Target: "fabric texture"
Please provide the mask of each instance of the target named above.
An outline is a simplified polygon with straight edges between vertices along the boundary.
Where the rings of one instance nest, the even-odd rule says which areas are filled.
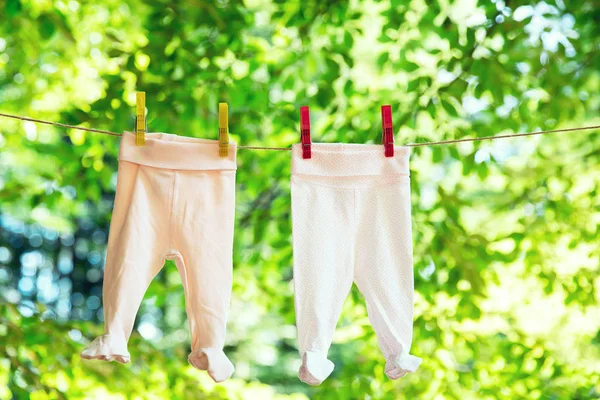
[[[295,304],[299,351],[302,359],[298,377],[307,384],[320,385],[335,368],[327,356],[343,304],[354,281],[365,298],[369,319],[375,331],[379,346],[386,360],[385,374],[391,379],[397,379],[419,368],[422,359],[409,354],[412,341],[414,279],[413,275],[410,197],[409,152],[407,147],[395,147],[395,156],[386,159],[382,145],[340,144],[326,144],[312,143],[312,159],[303,159],[301,144],[294,145],[292,149],[291,185],[293,236]]]
[[[103,287],[103,302],[106,334],[97,338],[80,354],[85,359],[97,359],[125,363],[130,361],[127,345],[141,301],[152,279],[161,269],[166,259],[174,260],[182,279],[191,334],[191,353],[187,359],[194,367],[207,371],[215,381],[220,382],[230,377],[235,369],[223,351],[232,285],[232,257],[235,199],[236,145],[231,143],[227,159],[219,157],[218,141],[184,137],[163,133],[147,133],[145,146],[135,146],[135,134],[125,131],[121,140],[116,194],[109,235]]]

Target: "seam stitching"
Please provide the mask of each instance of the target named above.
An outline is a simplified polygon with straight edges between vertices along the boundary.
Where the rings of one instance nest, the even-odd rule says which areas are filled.
[[[174,240],[173,236],[174,230],[174,216],[175,198],[176,192],[175,187],[177,179],[177,175],[176,171],[173,175],[173,181],[171,187],[169,213],[170,211],[169,220],[169,247],[174,249]]]
[[[334,189],[342,189],[340,190],[349,189],[360,189],[390,186],[398,183],[402,183],[405,179],[397,179],[392,181],[380,183],[379,184],[363,186],[336,186],[324,184],[319,182],[315,182],[297,175],[291,175],[303,183],[319,186],[326,187]],[[407,174],[406,176],[402,176],[402,178],[410,178]]]

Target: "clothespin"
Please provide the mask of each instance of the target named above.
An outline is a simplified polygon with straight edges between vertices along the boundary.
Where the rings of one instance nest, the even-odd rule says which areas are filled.
[[[229,143],[228,118],[228,103],[219,103],[219,153],[220,157],[228,157]]]
[[[145,113],[146,105],[146,99],[145,92],[136,92],[136,125],[135,129],[136,137],[136,145],[141,146],[145,145],[145,133],[147,132],[146,123],[146,117]]]
[[[383,139],[382,141],[384,146],[385,152],[386,157],[394,157],[394,138],[391,107],[390,105],[385,105],[381,107],[382,121]]]
[[[300,125],[301,135],[302,153],[303,159],[311,159],[311,146],[310,123],[310,114],[308,106],[300,106]]]

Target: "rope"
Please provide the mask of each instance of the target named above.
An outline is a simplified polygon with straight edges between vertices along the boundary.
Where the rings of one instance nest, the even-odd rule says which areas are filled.
[[[412,143],[403,145],[407,147],[416,147],[451,144],[466,142],[470,142],[510,138],[549,134],[600,129],[600,124],[593,126],[557,129],[552,130],[510,134],[486,136],[482,137],[455,139],[432,142]],[[60,123],[19,116],[10,114],[0,113],[0,116],[3,117],[32,122],[50,125],[58,127],[67,128],[114,136],[121,136],[121,134],[109,131],[84,127],[71,125]],[[253,146],[238,146],[237,149],[260,150],[283,151],[290,151],[291,147],[275,147]]]
[[[41,120],[25,117],[8,114],[0,113],[0,116],[10,118],[26,121],[28,121],[60,127],[66,128],[70,128],[85,131],[104,134],[114,136],[120,136],[122,135],[114,132],[90,128],[76,126],[60,123]]]

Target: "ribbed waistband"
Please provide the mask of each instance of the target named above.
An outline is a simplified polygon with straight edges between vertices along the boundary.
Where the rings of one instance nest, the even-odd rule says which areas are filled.
[[[219,157],[219,144],[218,140],[205,139],[181,136],[165,133],[146,133],[146,144],[138,147],[135,143],[135,132],[124,132],[122,136],[118,159],[142,165],[166,169],[189,170],[236,170],[236,144],[230,141],[228,157]]]
[[[291,173],[297,175],[328,176],[376,176],[409,175],[409,147],[394,146],[394,157],[385,157],[383,145],[355,144],[336,144],[316,143],[311,144],[311,159],[302,159],[302,144],[292,144],[292,158]]]

